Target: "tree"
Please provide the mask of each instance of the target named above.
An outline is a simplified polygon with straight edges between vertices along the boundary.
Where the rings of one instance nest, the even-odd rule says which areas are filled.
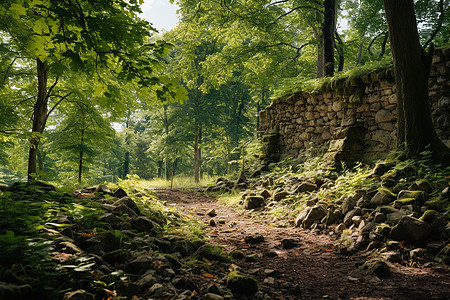
[[[50,147],[56,148],[58,154],[61,154],[60,158],[67,164],[68,163],[78,167],[78,182],[81,183],[84,171],[87,165],[92,164],[95,157],[102,151],[106,151],[111,147],[114,134],[114,130],[110,126],[109,122],[102,117],[95,107],[89,106],[83,103],[75,103],[65,107],[65,116],[62,121],[56,129],[52,139],[52,144]]]
[[[136,1],[118,0],[114,1],[100,0],[93,1],[83,0],[54,1],[46,0],[22,1],[18,0],[5,0],[0,6],[0,30],[8,34],[11,47],[18,55],[35,62],[37,79],[37,96],[35,100],[32,119],[33,123],[29,154],[28,173],[29,181],[36,173],[36,159],[39,142],[44,131],[49,114],[53,110],[48,108],[50,99],[54,96],[53,91],[63,73],[68,70],[81,71],[90,74],[92,79],[102,80],[98,70],[102,68],[119,80],[134,80],[143,86],[152,86],[160,83],[155,71],[161,65],[154,54],[161,55],[166,52],[168,46],[164,42],[148,43],[149,33],[152,29],[147,22],[140,20],[136,14],[141,11]],[[170,90],[170,84],[165,83],[158,92],[162,94]],[[55,102],[58,103],[69,96],[68,94]],[[49,84],[49,75],[53,78]],[[105,93],[110,93],[109,86]]]
[[[384,4],[389,30],[394,65],[396,84],[398,107],[398,127],[397,132],[398,146],[402,147],[404,146],[410,155],[416,155],[425,150],[429,147],[438,154],[444,152],[447,158],[447,163],[450,161],[449,150],[439,139],[436,134],[432,122],[428,92],[428,80],[433,52],[433,46],[427,54],[420,43],[417,27],[413,0],[384,0]]]

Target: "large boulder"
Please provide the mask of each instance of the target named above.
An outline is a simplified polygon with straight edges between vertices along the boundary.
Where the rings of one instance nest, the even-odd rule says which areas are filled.
[[[265,199],[263,198],[265,197],[253,195],[255,196],[248,196],[245,200],[245,201],[244,205],[245,209],[254,209],[262,207],[265,205]]]
[[[425,242],[429,236],[431,232],[431,228],[430,224],[413,217],[409,216],[403,216],[395,227],[392,228],[391,233],[391,237],[395,240],[408,242],[406,243],[419,244]]]

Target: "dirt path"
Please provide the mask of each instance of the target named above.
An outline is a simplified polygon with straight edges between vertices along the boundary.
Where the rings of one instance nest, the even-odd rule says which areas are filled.
[[[412,267],[390,264],[392,275],[382,280],[375,276],[369,276],[358,268],[367,258],[364,252],[350,256],[344,256],[338,253],[338,243],[328,236],[315,234],[310,231],[292,227],[283,228],[271,226],[268,220],[256,220],[227,207],[213,199],[193,192],[182,192],[175,190],[155,190],[158,197],[185,213],[192,215],[201,222],[209,225],[211,217],[206,214],[213,208],[217,214],[214,218],[217,225],[208,227],[210,243],[222,246],[229,251],[240,250],[251,258],[237,260],[237,264],[247,272],[255,276],[262,285],[261,289],[271,295],[273,299],[450,299],[450,274],[448,270],[440,267]],[[245,243],[244,237],[260,233],[264,238],[264,242],[255,244]],[[298,245],[291,249],[283,249],[280,242],[286,238],[298,240]]]

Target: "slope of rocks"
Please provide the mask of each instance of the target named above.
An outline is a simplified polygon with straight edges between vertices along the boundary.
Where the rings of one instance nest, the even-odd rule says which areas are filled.
[[[145,204],[156,200],[148,196],[145,191],[136,191],[131,197],[122,189],[111,191],[104,185],[95,186],[75,191],[72,196],[57,191],[51,186],[40,183],[31,187],[25,184],[16,184],[4,190],[11,199],[18,201],[23,197],[34,200],[40,207],[52,202],[52,210],[58,211],[38,227],[38,231],[31,233],[27,232],[29,239],[41,239],[47,246],[40,255],[31,254],[15,257],[13,252],[1,254],[0,277],[0,299],[134,299],[237,299],[258,292],[258,283],[250,276],[241,273],[233,269],[229,270],[233,260],[222,248],[209,245],[199,238],[196,239],[177,234],[175,229],[186,225],[185,218],[176,212],[157,210]],[[0,244],[4,250],[10,251],[18,240],[8,244],[0,236]],[[19,230],[11,225],[8,231],[2,230],[1,234]],[[32,212],[23,211],[24,216],[29,216]],[[37,261],[39,259],[47,260],[47,264]],[[78,208],[82,213],[74,213]],[[8,226],[6,221],[1,225]],[[41,197],[47,197],[43,202]],[[22,248],[28,247],[23,243]]]

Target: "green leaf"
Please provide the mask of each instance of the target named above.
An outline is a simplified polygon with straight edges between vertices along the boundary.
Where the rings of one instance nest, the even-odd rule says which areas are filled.
[[[21,15],[25,15],[26,13],[26,8],[21,5],[17,3],[13,3],[9,9],[9,13],[10,11],[11,16],[17,19],[19,19]]]

